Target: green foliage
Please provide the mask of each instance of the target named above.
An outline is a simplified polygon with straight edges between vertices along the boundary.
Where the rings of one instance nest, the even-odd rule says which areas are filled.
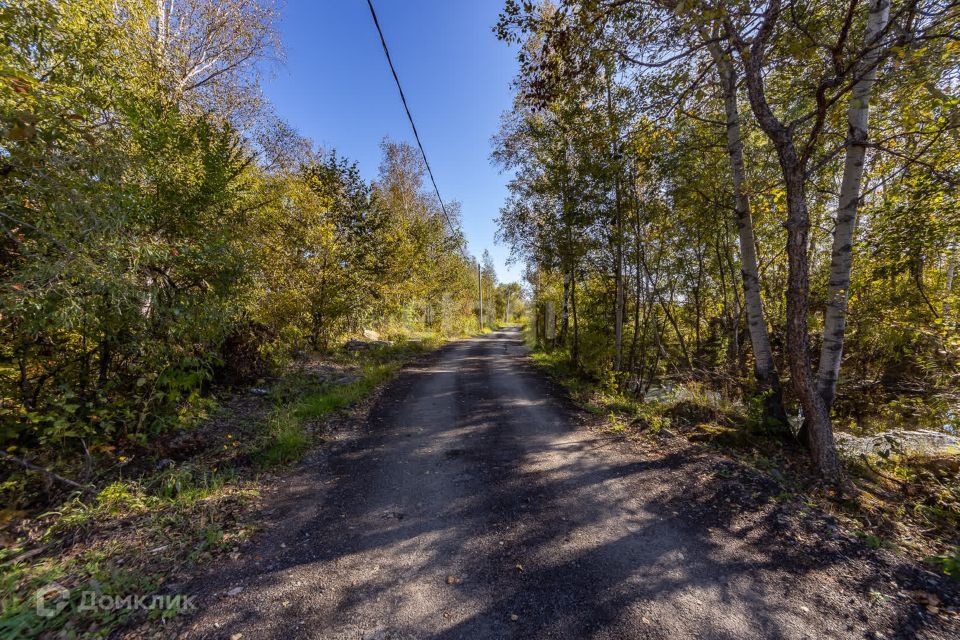
[[[117,481],[102,489],[92,501],[73,500],[63,505],[58,512],[43,515],[37,523],[47,527],[42,544],[55,548],[64,543],[70,552],[18,559],[25,550],[19,543],[0,549],[0,633],[11,638],[42,636],[46,632],[69,630],[78,637],[105,637],[124,624],[136,611],[80,608],[84,591],[122,598],[156,593],[169,570],[185,561],[194,565],[213,550],[233,548],[245,534],[228,514],[220,513],[234,505],[247,504],[257,496],[245,485],[231,482],[233,476],[187,465],[168,469],[151,478],[138,481]],[[55,583],[70,589],[69,604],[54,617],[38,617],[34,592]],[[149,611],[151,617],[170,617],[180,613],[175,607]],[[78,541],[87,541],[76,548],[69,545]]]
[[[411,146],[385,141],[379,179],[363,181],[357,166],[334,153],[313,152],[312,144],[275,119],[257,91],[258,60],[270,57],[275,44],[271,1],[239,0],[227,14],[211,11],[213,0],[189,0],[171,5],[169,17],[157,13],[162,4],[139,1],[27,0],[0,6],[0,310],[0,448],[73,476],[93,474],[129,449],[148,448],[165,433],[189,427],[209,409],[208,390],[218,379],[240,384],[280,369],[305,350],[332,350],[337,341],[366,329],[452,335],[471,327],[475,294],[472,262],[465,257],[462,233],[449,227],[434,198],[423,189],[423,163]],[[303,444],[289,420],[277,419],[277,459],[294,457]],[[3,487],[19,501],[25,488],[4,475]],[[160,38],[164,19],[176,24],[176,37]],[[457,202],[447,207],[456,220]]]
[[[126,76],[124,61],[110,56],[127,46],[124,32],[108,4],[30,2],[4,9],[5,18],[15,23],[50,20],[16,33],[1,54],[9,75],[2,96],[2,119],[7,125],[0,185],[6,229],[0,307],[11,322],[3,323],[1,446],[69,451],[80,444],[142,438],[179,425],[184,404],[194,399],[217,357],[215,347],[231,321],[237,287],[241,282],[243,253],[237,244],[246,196],[242,174],[250,159],[230,124],[192,113]],[[77,56],[66,69],[38,80],[39,73],[69,53]],[[36,129],[36,138],[12,134],[26,113]],[[104,110],[110,114],[108,126],[94,126]],[[90,37],[99,47],[86,49]]]
[[[950,552],[927,558],[930,562],[940,567],[944,574],[956,580],[960,580],[960,547],[954,547]]]
[[[774,435],[782,433],[783,426],[777,421],[770,416],[766,408],[766,404],[772,391],[765,391],[765,392],[754,394],[745,398],[744,407],[745,420],[744,425],[747,431],[760,435]]]
[[[359,379],[343,385],[336,385],[323,392],[309,395],[297,404],[295,411],[298,416],[309,419],[321,418],[335,411],[354,405],[397,370],[397,365],[392,363],[379,363],[365,365],[361,371]]]
[[[318,387],[302,376],[289,376],[274,392],[278,405],[267,418],[260,440],[253,455],[263,467],[287,464],[298,460],[314,441],[308,426],[338,411],[350,408],[362,400],[398,370],[402,362],[414,354],[435,347],[434,341],[416,342],[402,342],[396,345],[370,350],[352,357],[357,361],[356,378],[346,383],[323,384]]]
[[[868,546],[873,549],[881,549],[889,544],[881,538],[879,536],[862,531],[858,531],[857,536]]]
[[[298,459],[310,445],[311,439],[302,422],[293,410],[287,406],[276,410],[268,417],[264,431],[264,442],[257,454],[261,464],[266,467],[287,464]]]
[[[473,296],[468,264],[458,255],[462,240],[449,234],[440,211],[420,189],[424,168],[414,161],[398,163],[395,157],[409,158],[411,150],[408,145],[383,142],[385,159],[380,181],[369,186],[361,180],[357,167],[332,154],[307,159],[294,173],[270,177],[269,187],[276,192],[274,201],[254,215],[256,254],[259,260],[252,312],[258,321],[266,323],[287,346],[328,349],[333,341],[365,326],[383,328],[403,318],[409,324],[450,333],[458,332]]]
[[[775,368],[786,381],[784,399],[792,414],[809,394],[797,392],[797,368],[816,368],[803,360],[840,334],[835,319],[825,328],[828,303],[836,310],[834,256],[854,252],[849,291],[843,291],[846,317],[838,392],[832,408],[834,425],[862,429],[920,426],[952,430],[960,363],[957,288],[960,228],[955,184],[960,152],[956,130],[956,69],[960,48],[952,39],[959,15],[940,4],[908,28],[925,42],[886,40],[876,44],[878,81],[871,86],[865,170],[854,200],[858,204],[855,237],[833,249],[845,165],[851,147],[849,113],[863,108],[864,95],[850,92],[862,75],[869,4],[850,14],[830,3],[793,3],[789,11],[763,13],[758,3],[732,3],[718,10],[703,5],[684,12],[654,3],[561,3],[508,1],[495,28],[499,38],[519,45],[515,100],[495,139],[494,160],[512,173],[508,197],[500,212],[498,235],[527,266],[535,343],[566,354],[582,378],[604,390],[640,397],[658,385],[691,380],[747,404],[744,439],[768,435],[789,438],[788,430],[766,418],[778,414],[776,394],[756,394],[755,363],[752,348],[758,323],[747,315],[762,314]],[[802,158],[803,204],[809,215],[809,238],[786,252],[789,200],[782,160],[746,79],[751,54],[733,36],[751,41],[761,15],[770,20],[772,37],[759,58],[763,98]],[[759,273],[749,275],[741,233],[749,228]],[[791,326],[811,342],[807,348],[790,351],[786,331]],[[804,315],[788,318],[787,297],[808,299]],[[751,308],[745,286],[756,278],[760,297]],[[544,325],[547,305],[554,307],[554,339]],[[905,25],[903,15],[890,11],[890,33]],[[819,80],[840,73],[829,88]],[[841,37],[843,49],[829,49]]]

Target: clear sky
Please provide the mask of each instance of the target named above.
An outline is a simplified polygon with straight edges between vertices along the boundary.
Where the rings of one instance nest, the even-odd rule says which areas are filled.
[[[374,0],[374,6],[443,199],[462,202],[462,221],[470,252],[477,257],[487,248],[494,258],[501,281],[519,280],[520,266],[505,267],[508,248],[494,244],[495,219],[506,196],[507,176],[490,164],[490,138],[498,129],[500,114],[511,105],[510,83],[516,71],[515,50],[497,40],[492,30],[502,5],[502,0]],[[375,178],[379,161],[379,144],[384,136],[415,143],[365,0],[286,0],[280,25],[287,60],[264,86],[279,115],[323,148],[334,148],[342,155],[357,161],[365,178]]]

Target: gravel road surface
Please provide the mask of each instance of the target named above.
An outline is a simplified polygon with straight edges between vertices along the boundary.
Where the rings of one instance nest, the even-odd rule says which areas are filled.
[[[181,638],[449,639],[522,638],[791,638],[950,637],[957,629],[902,596],[925,576],[901,571],[807,507],[777,505],[777,486],[698,446],[644,447],[584,426],[583,415],[532,367],[516,329],[453,343],[401,374],[376,401],[366,422],[286,479],[264,512],[265,530],[254,548],[189,587],[200,596],[200,610],[186,622]]]

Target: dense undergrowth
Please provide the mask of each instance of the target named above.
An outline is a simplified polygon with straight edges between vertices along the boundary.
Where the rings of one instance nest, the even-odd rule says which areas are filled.
[[[190,611],[189,600],[151,600],[157,594],[177,595],[176,586],[217,558],[239,558],[255,527],[250,520],[273,476],[323,442],[329,418],[358,404],[410,359],[439,345],[436,336],[426,336],[353,352],[341,350],[320,359],[310,358],[259,387],[240,389],[223,396],[219,407],[209,409],[210,416],[179,435],[178,446],[168,445],[165,458],[156,453],[150,460],[121,467],[93,493],[77,493],[49,511],[32,514],[5,509],[2,532],[4,545],[0,555],[0,636],[6,638],[39,637],[55,631],[63,637],[103,637],[134,620],[157,620]],[[52,616],[37,609],[39,602],[48,602]],[[138,609],[128,598],[147,597]]]
[[[801,500],[834,514],[870,546],[899,551],[953,578],[960,579],[960,454],[931,457],[897,454],[844,456],[841,462],[854,490],[840,493],[824,485],[811,464],[803,444],[793,435],[770,429],[765,422],[762,403],[756,399],[736,400],[697,381],[677,381],[670,390],[644,398],[617,390],[616,385],[604,384],[571,365],[567,350],[534,350],[532,359],[565,389],[578,404],[601,419],[608,430],[630,438],[643,438],[655,444],[660,436],[673,435],[709,446],[771,476],[782,487],[778,500]]]
[[[442,204],[424,186],[426,169],[420,154],[408,144],[383,140],[381,164],[373,179],[333,149],[320,149],[279,118],[259,90],[263,66],[281,58],[276,3],[271,0],[187,0],[169,4],[126,0],[25,0],[0,5],[0,500],[15,511],[57,506],[78,484],[98,492],[118,474],[142,474],[153,460],[165,458],[215,413],[220,390],[276,375],[307,352],[330,352],[344,340],[379,331],[387,341],[415,332],[452,336],[475,327],[476,268],[456,223],[457,202]],[[259,453],[229,445],[267,463],[287,461],[306,445],[295,424],[350,400],[348,396],[269,417],[272,443]],[[483,271],[486,300],[497,303],[491,260]]]
[[[831,435],[835,429],[873,430],[878,417],[957,436],[960,369],[957,269],[960,252],[956,178],[960,163],[956,79],[960,49],[952,40],[960,20],[955,5],[932,2],[913,15],[911,3],[738,2],[676,3],[519,2],[507,0],[497,22],[496,35],[518,49],[513,103],[494,139],[493,159],[512,175],[497,232],[524,265],[540,337],[567,350],[583,371],[602,383],[640,391],[694,379],[732,396],[762,394],[768,416],[784,425],[802,409],[805,444],[822,478],[837,485],[844,469]]]

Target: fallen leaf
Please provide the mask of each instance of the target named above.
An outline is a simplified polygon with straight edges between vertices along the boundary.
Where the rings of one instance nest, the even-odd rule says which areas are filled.
[[[447,584],[453,584],[457,581],[456,580],[455,576],[451,575],[447,575],[446,580]]]

